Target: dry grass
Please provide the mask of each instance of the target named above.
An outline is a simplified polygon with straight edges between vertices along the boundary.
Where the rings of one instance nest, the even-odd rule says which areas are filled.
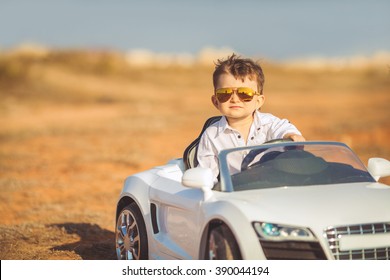
[[[130,67],[119,53],[58,50],[42,55],[0,54],[0,194],[0,249],[0,259],[114,259],[114,218],[116,200],[126,176],[181,156],[184,149],[197,136],[206,117],[219,114],[210,104],[212,66],[203,65],[136,68]],[[333,140],[347,142],[364,161],[375,156],[390,158],[390,110],[390,73],[387,65],[354,69],[332,69],[312,70],[265,63],[266,85],[265,92],[267,100],[263,110],[289,119],[298,126],[309,140]]]

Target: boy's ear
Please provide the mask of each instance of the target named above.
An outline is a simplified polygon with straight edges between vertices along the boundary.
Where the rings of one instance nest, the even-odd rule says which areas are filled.
[[[258,96],[257,101],[257,109],[260,109],[263,105],[265,102],[265,96],[263,95],[258,95],[257,98]]]
[[[214,106],[218,109],[219,109],[218,106],[219,104],[217,99],[215,95],[212,95],[211,98],[211,100]]]

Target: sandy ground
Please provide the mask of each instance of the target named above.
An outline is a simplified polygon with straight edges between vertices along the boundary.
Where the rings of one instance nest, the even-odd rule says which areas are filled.
[[[16,84],[0,78],[0,202],[0,259],[115,259],[114,227],[116,202],[126,176],[162,164],[173,158],[181,157],[185,148],[197,135],[207,117],[218,114],[210,102],[212,67],[190,69],[134,69],[129,72],[114,71],[103,75],[87,69],[63,68],[42,63],[35,63],[26,77]],[[387,69],[360,71],[295,71],[269,67],[265,69],[267,82],[265,92],[267,100],[263,110],[292,121],[303,133],[308,140],[332,140],[345,142],[352,147],[365,164],[369,157],[384,157],[390,159],[390,110],[390,77]]]

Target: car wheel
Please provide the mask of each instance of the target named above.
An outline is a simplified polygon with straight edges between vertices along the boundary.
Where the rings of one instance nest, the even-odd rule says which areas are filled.
[[[206,259],[213,260],[238,260],[242,259],[238,245],[231,231],[226,225],[222,224],[215,227],[210,231],[208,241],[208,249],[206,253]]]
[[[135,203],[131,203],[131,204],[123,208],[120,212],[117,220],[116,227],[116,248],[117,258],[120,260],[137,260],[148,259],[148,249],[146,228],[143,219],[142,215],[140,211]]]

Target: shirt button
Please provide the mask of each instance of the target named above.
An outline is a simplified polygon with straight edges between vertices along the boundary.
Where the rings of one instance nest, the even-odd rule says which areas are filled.
[[[254,137],[251,137],[251,140],[254,140]]]
[[[240,135],[237,136],[240,140],[241,136]]]

